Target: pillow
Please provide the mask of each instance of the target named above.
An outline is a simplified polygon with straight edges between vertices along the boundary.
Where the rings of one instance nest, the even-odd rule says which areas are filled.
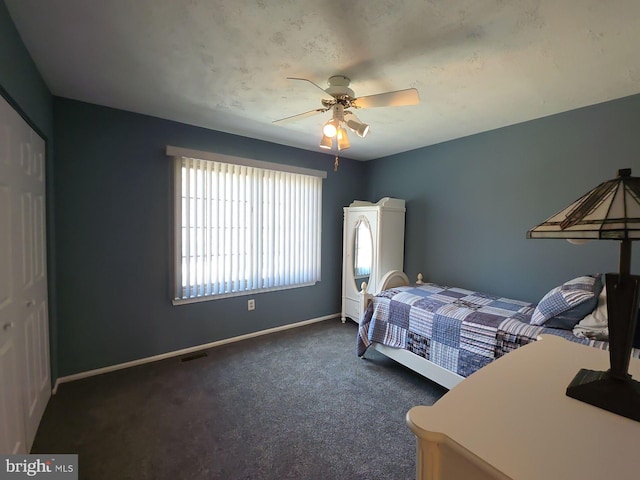
[[[595,308],[597,304],[598,298],[603,287],[601,276],[602,275],[598,274],[593,276],[581,276],[564,283],[548,292],[541,300],[536,307],[532,316],[530,324],[540,326],[542,325],[549,326],[545,323],[550,319],[560,315],[564,315],[565,320],[559,320],[557,324],[563,324],[567,325],[571,322],[575,320],[571,328]]]
[[[574,335],[584,338],[599,340],[608,340],[608,315],[606,293],[606,286],[604,286],[598,300],[598,304],[595,310],[576,325],[573,330]],[[640,309],[637,314],[636,323],[635,336],[632,344],[633,348],[640,349]]]
[[[593,297],[583,302],[568,310],[548,319],[544,324],[545,327],[571,330],[586,317],[592,314],[597,308],[599,301],[598,291],[596,290]],[[605,299],[605,321],[606,319],[606,297]],[[601,283],[599,287],[604,289]]]
[[[593,312],[585,316],[573,329],[573,334],[581,338],[586,338],[600,340],[608,340],[608,316],[606,292],[606,286],[604,286],[598,298],[598,303]]]

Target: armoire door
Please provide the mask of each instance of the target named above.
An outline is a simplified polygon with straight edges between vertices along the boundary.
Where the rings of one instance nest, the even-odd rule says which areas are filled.
[[[0,98],[0,379],[3,387],[0,391],[0,412],[3,424],[10,426],[6,431],[2,429],[0,443],[3,453],[25,453],[29,451],[51,392],[49,346],[46,256],[45,181],[45,142],[5,100]]]

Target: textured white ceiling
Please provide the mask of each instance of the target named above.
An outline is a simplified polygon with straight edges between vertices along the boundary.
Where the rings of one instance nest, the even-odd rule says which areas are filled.
[[[350,0],[4,0],[17,28],[52,93],[61,96],[320,152],[320,129],[330,112],[282,126],[271,121],[321,107],[317,90],[311,83],[290,81],[285,77],[304,77],[326,88],[326,80],[335,73],[351,77],[351,88],[360,96],[413,87],[419,90],[421,105],[357,110],[358,118],[372,126],[365,140],[350,134],[351,148],[340,155],[364,161],[640,92],[640,0]]]

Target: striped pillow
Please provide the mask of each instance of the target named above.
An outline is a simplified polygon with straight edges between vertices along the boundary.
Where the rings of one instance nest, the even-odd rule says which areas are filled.
[[[581,276],[564,283],[548,292],[540,301],[535,309],[530,324],[539,326],[542,325],[551,318],[561,314],[591,300],[597,299],[602,288],[601,275],[598,274],[593,276]],[[585,315],[589,313],[585,311]]]

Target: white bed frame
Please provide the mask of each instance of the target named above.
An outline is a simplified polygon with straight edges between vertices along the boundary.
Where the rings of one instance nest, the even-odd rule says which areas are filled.
[[[440,366],[426,359],[407,350],[389,347],[375,342],[368,348],[373,348],[377,351],[410,369],[448,389],[452,388],[462,381],[463,377]],[[384,290],[400,286],[410,285],[407,275],[403,272],[398,270],[391,270],[384,275],[379,282],[377,291],[373,293],[366,292],[367,284],[363,284],[360,294],[360,310],[361,314],[365,312],[368,305],[376,294]],[[422,275],[418,273],[417,284],[422,284]]]

